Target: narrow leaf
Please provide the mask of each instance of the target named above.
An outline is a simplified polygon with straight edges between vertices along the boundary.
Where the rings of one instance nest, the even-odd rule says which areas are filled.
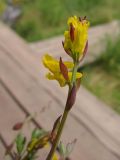
[[[70,143],[68,143],[66,147],[67,155],[68,156],[69,156],[71,152],[72,152],[77,141],[77,139],[75,139]]]
[[[24,148],[26,142],[26,138],[21,134],[18,134],[17,138],[16,139],[16,145],[18,153],[21,154]]]
[[[76,99],[76,90],[77,92],[76,87],[74,84],[73,87],[70,92],[67,99],[66,106],[66,110],[70,110],[74,104]]]
[[[53,126],[53,128],[51,134],[51,140],[53,141],[55,139],[58,129],[60,125],[60,121],[61,117],[60,115],[55,122]]]
[[[59,152],[61,157],[65,157],[66,155],[66,148],[62,142],[60,140],[60,143],[58,147]]]
[[[42,129],[39,129],[35,128],[32,133],[32,139],[37,138],[39,138],[43,136],[43,134],[44,136],[46,132]]]

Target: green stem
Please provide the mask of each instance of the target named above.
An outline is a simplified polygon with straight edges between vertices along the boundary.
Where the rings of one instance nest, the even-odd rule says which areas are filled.
[[[62,132],[63,129],[68,115],[68,111],[64,111],[64,113],[60,124],[59,129],[57,133],[56,140],[55,140],[51,149],[46,160],[52,160],[53,155],[56,149],[61,136]]]
[[[71,83],[71,87],[72,89],[73,85],[76,81],[76,73],[78,68],[78,64],[76,63],[74,63],[74,66],[72,74]]]
[[[64,111],[60,125],[58,130],[56,138],[48,155],[46,160],[52,160],[52,158],[56,149],[61,136],[65,123],[69,112],[70,111],[66,110],[66,107],[68,106],[66,106]],[[73,85],[76,81],[76,79],[77,65],[79,64],[75,63],[74,62],[74,66],[72,74],[71,83],[68,93],[69,96],[69,91],[72,89]]]

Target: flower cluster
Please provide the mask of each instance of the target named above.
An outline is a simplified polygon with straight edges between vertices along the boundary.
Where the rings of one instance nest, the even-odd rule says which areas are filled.
[[[72,75],[72,69],[74,65],[72,62],[64,62],[64,64],[67,70],[68,70],[68,74],[67,72],[66,76],[62,74],[62,70],[61,72],[62,68],[61,70],[62,67],[59,67],[62,65],[62,61],[59,62],[59,61],[50,56],[51,55],[46,54],[43,58],[43,62],[44,66],[50,70],[49,74],[48,72],[46,76],[49,80],[57,80],[62,88],[64,86],[67,84],[70,84],[71,79]],[[78,79],[82,77],[82,74],[78,72],[76,74],[76,78]]]
[[[68,20],[69,31],[65,31],[64,35],[65,37],[65,41],[63,42],[63,46],[67,54],[69,54],[74,60],[75,61],[79,61],[79,60],[83,55],[85,51],[88,44],[88,33],[87,33],[88,31],[89,23],[86,19],[86,17],[82,18],[84,19],[78,18],[75,15],[74,17],[70,17]]]
[[[46,68],[50,71],[46,76],[49,80],[57,80],[59,83],[61,87],[68,85],[70,86],[71,84],[72,79],[73,75],[73,68],[75,67],[75,63],[77,63],[78,64],[83,58],[87,50],[88,44],[88,31],[89,23],[86,19],[86,17],[82,18],[77,18],[75,15],[74,17],[70,17],[68,20],[68,26],[69,26],[68,30],[64,32],[65,39],[63,43],[63,46],[65,51],[73,60],[73,62],[64,62],[63,64],[61,57],[59,61],[55,59],[51,56],[47,54],[43,56],[43,63]],[[82,77],[82,73],[76,72],[75,75],[74,74],[76,80],[80,79]]]

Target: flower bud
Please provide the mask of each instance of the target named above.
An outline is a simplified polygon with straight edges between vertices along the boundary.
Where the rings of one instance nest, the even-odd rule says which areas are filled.
[[[13,130],[15,130],[16,131],[21,129],[23,125],[23,122],[19,122],[17,123],[13,126]]]
[[[61,116],[59,116],[55,122],[53,126],[53,128],[51,134],[51,141],[55,141],[54,140],[56,137],[59,126],[60,126]]]
[[[69,110],[71,109],[75,102],[76,98],[76,91],[77,93],[76,86],[74,84],[68,96],[66,104],[66,110],[70,111]]]
[[[70,36],[72,43],[74,40],[74,31],[75,29],[72,23],[70,25]]]
[[[68,55],[70,56],[74,59],[73,60],[78,62],[80,59],[80,58],[84,56],[83,54],[86,53],[87,45],[86,43],[88,39],[88,33],[89,23],[86,19],[86,17],[82,18],[74,16],[75,17],[70,17],[68,20],[68,26],[69,26],[68,30],[65,31],[64,36],[65,37],[64,44],[64,49],[67,53],[71,53]]]
[[[69,79],[68,74],[68,70],[64,63],[62,62],[62,58],[60,56],[59,67],[60,65],[60,70],[62,74],[66,81],[70,80]]]

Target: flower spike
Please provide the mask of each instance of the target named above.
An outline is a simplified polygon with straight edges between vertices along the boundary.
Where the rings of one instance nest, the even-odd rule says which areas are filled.
[[[88,41],[88,31],[89,23],[86,19],[86,16],[83,18],[78,17],[74,16],[75,17],[70,17],[68,20],[68,24],[69,28],[66,32],[65,30],[64,37],[65,37],[64,44],[64,50],[70,53],[69,55],[73,58],[74,61],[79,61],[82,56],[84,53],[85,46],[87,41]]]

